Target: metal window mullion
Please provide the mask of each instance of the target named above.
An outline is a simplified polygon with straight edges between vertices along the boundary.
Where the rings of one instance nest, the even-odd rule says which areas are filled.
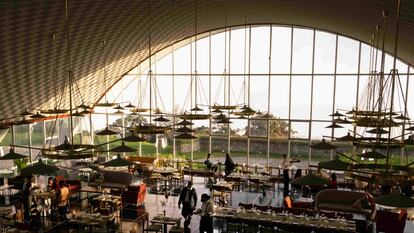
[[[290,157],[291,147],[291,117],[292,99],[292,93],[291,95],[292,89],[292,79],[293,61],[293,41],[294,29],[292,25],[291,27],[291,38],[290,57],[290,62],[289,86],[289,100],[288,121],[288,157]]]
[[[193,71],[193,47],[192,38],[190,38],[190,75],[191,73],[190,80],[190,108],[194,107],[193,106],[193,93],[192,89],[193,87],[192,82],[193,82],[193,78],[195,75],[195,73]],[[194,159],[194,139],[191,139],[191,161],[195,160]],[[193,126],[191,124],[191,130]],[[197,81],[195,80],[194,80],[195,83]]]
[[[29,159],[31,163],[32,161],[32,141],[31,128],[31,124],[28,124],[27,127],[28,132],[29,148]]]
[[[94,145],[94,135],[93,124],[92,117],[92,113],[90,113],[89,116],[89,123],[90,127],[89,131],[90,129],[91,144]],[[92,150],[93,152],[93,149]]]
[[[270,108],[271,100],[270,96],[271,86],[271,71],[272,45],[272,35],[273,31],[272,29],[272,25],[270,25],[269,45],[269,52],[268,63],[269,61],[268,68],[268,75],[269,73],[268,80],[268,90],[267,109],[269,115],[270,113]],[[267,121],[267,158],[266,165],[267,169],[269,167],[270,153],[270,119],[268,116]]]
[[[43,125],[42,123],[43,127],[42,125],[43,137],[44,147],[47,143],[46,139],[47,140],[46,136],[47,138],[46,129],[46,121],[42,121]]]
[[[230,74],[231,72],[231,68],[230,64],[231,58],[231,28],[230,26],[228,33],[229,33],[228,46],[228,60],[227,64],[228,72],[226,73]],[[227,123],[227,139],[228,143],[227,153],[229,153],[230,155],[231,149],[231,128],[230,123]],[[231,104],[231,100],[230,96],[231,96],[230,76],[228,76],[228,103],[229,107]],[[230,120],[230,111],[228,111],[228,117]],[[225,40],[225,43],[227,43],[227,40]],[[227,59],[226,57],[225,59]]]
[[[213,105],[212,104],[211,99],[212,94],[212,90],[211,85],[212,87],[211,64],[211,32],[209,32],[209,59],[208,63],[209,69],[209,77],[208,75],[209,81],[209,91],[208,89],[209,95],[209,106]],[[210,116],[209,121],[209,135],[208,139],[209,139],[208,149],[208,153],[210,153],[212,152],[211,148],[212,144],[212,119]],[[209,113],[211,116],[211,108],[209,108]]]
[[[335,112],[336,96],[336,79],[337,67],[338,49],[338,35],[336,35],[335,50],[335,56],[334,73],[334,87],[333,92],[332,109],[332,114]],[[335,128],[332,128],[331,131],[331,143],[333,143],[334,132]],[[330,155],[330,159],[333,159],[333,152],[331,149]],[[333,115],[331,119],[333,123],[334,118]]]
[[[173,125],[175,125],[176,121],[176,115],[177,113],[175,111],[175,71],[174,66],[175,62],[174,57],[175,59],[174,52],[175,54],[174,45],[171,46],[172,50],[172,62],[171,60],[172,66],[172,105],[173,121]],[[176,140],[174,136],[172,137],[173,143],[173,158],[176,159]],[[172,127],[172,135],[175,135],[175,127]]]
[[[155,53],[153,54],[154,58],[154,62],[155,61],[153,65],[154,67],[154,71],[151,73],[154,75],[152,81],[153,79],[154,84],[156,84],[156,80],[157,70],[157,57],[156,59],[157,53]],[[159,159],[159,135],[157,134],[155,134],[155,144],[156,158]],[[157,107],[157,102],[155,102],[156,98],[155,97],[157,94],[157,89],[158,87],[154,85],[152,92],[154,93],[154,108],[155,110],[158,106]],[[154,120],[154,125],[158,125],[159,124],[155,121]],[[151,83],[151,80],[150,81]],[[151,93],[150,94],[151,96]],[[151,109],[151,106],[150,107]]]
[[[408,111],[407,107],[408,101],[408,97],[409,91],[408,93],[409,87],[409,75],[407,75],[406,78],[406,87],[404,102],[404,116],[407,117],[408,115]],[[403,159],[405,156],[406,160],[407,165],[408,163],[408,159],[407,155],[409,154],[405,153],[405,152],[404,148],[401,148],[401,165],[403,165]],[[406,120],[403,121],[401,138],[402,142],[404,140],[405,130]],[[407,69],[407,73],[411,72],[410,71],[410,67],[408,64]],[[402,94],[403,95],[404,97],[404,94]]]
[[[359,97],[359,91],[360,81],[361,61],[362,51],[361,53],[362,48],[361,44],[363,43],[359,42],[358,55],[358,63],[357,80],[356,95],[355,102],[355,106],[356,110],[358,109]],[[353,128],[353,137],[355,137],[357,136],[356,133],[357,126],[354,123]],[[353,148],[353,156],[355,153],[356,148],[354,145]]]
[[[315,61],[315,51],[316,35],[316,31],[314,28],[313,33],[313,39],[312,60],[312,64],[311,87],[311,93],[310,104],[309,121],[308,140],[308,145],[312,145],[311,144],[312,128],[313,121],[312,123],[313,117],[313,101],[314,85],[314,81]],[[312,157],[312,148],[309,146],[308,166],[310,165]]]
[[[248,105],[250,106],[251,97],[250,94],[250,87],[251,69],[251,25],[249,25],[249,40],[248,49],[249,53],[248,58],[248,86],[247,90],[248,92],[247,97]],[[247,129],[247,167],[249,166],[250,162],[250,130],[251,126],[250,125],[251,121],[250,116],[248,116]]]
[[[139,94],[137,98],[137,108],[140,108],[139,104],[140,105],[143,98],[142,98],[143,96],[141,83],[142,73],[142,63],[140,63],[138,67],[138,73],[139,71],[137,82],[137,89]],[[141,157],[142,155],[142,142],[139,142],[138,156]],[[141,116],[142,115],[138,114],[139,120],[138,118],[139,122],[141,120]],[[140,138],[142,135],[143,134],[139,134]],[[139,49],[141,49],[141,46],[139,46]],[[140,50],[139,52],[141,52]]]

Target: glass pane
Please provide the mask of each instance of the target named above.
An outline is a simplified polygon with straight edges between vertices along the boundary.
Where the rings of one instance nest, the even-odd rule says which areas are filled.
[[[357,80],[357,76],[337,76],[336,79],[336,90],[335,109],[350,111],[355,106],[356,102]]]
[[[309,76],[294,76],[292,77],[291,98],[292,102],[291,109],[291,118],[294,119],[309,119],[310,112],[311,88],[311,77]]]
[[[312,120],[329,120],[332,118],[328,115],[332,114],[333,94],[334,79],[333,76],[314,76],[313,95],[313,103]]]
[[[250,140],[250,159],[249,164],[251,167],[250,171],[253,172],[259,172],[263,169],[267,163],[267,139],[253,138],[251,139]],[[257,165],[257,171],[255,167],[255,166]]]
[[[356,41],[352,39],[341,36],[339,36],[338,39],[338,44],[337,65],[337,73],[343,73],[356,74],[358,71],[359,49],[358,51],[359,46],[359,42]]]
[[[191,80],[190,76],[175,76],[174,84],[175,92],[174,90],[175,97],[174,95],[175,100],[175,104],[174,108],[176,113],[182,113],[187,110],[192,108],[191,107],[190,92],[190,84]]]
[[[221,124],[215,123],[213,120],[212,124],[212,128],[211,131],[212,135],[227,136],[228,132],[228,124]]]
[[[269,56],[270,28],[266,26],[262,26],[260,27],[252,27],[251,32],[252,33],[251,38],[251,55],[250,59],[251,73],[255,74],[264,73],[269,73]]]
[[[316,142],[312,142],[312,144],[317,143],[325,136],[330,137],[331,135],[331,129],[326,127],[332,123],[330,122],[312,122],[312,126],[311,130],[312,130],[311,136],[311,140],[314,141],[318,141]]]
[[[287,74],[290,72],[291,42],[291,27],[280,27],[276,26],[278,27],[273,27],[272,32],[272,46],[271,63],[272,69],[271,67],[271,72],[275,74],[279,73],[283,74]]]
[[[231,132],[231,137],[239,138],[240,137],[247,137],[247,128],[248,120],[246,119],[241,119],[233,118],[230,120],[234,123],[230,124]]]
[[[271,118],[275,120],[270,120],[270,137],[273,139],[287,139],[289,135],[289,125],[287,120],[284,120]]]
[[[190,64],[191,66],[190,53],[190,47],[191,46],[187,45],[174,51],[174,73],[177,74],[182,74],[191,73],[191,69]]]
[[[0,156],[4,156],[5,154],[9,153],[10,149],[9,145],[11,145],[13,144],[12,137],[12,128],[10,127],[9,129],[1,130],[0,131]],[[14,165],[13,161],[9,160],[5,160],[0,163],[0,169],[7,169],[13,167]]]
[[[259,118],[255,119],[251,119],[250,122],[250,136],[253,137],[267,137],[267,126],[268,122],[267,120],[263,120]]]
[[[315,40],[315,60],[314,64],[315,66],[314,73],[319,74],[325,73],[330,74],[334,74],[335,58],[336,36],[330,33],[318,31],[316,31]]]
[[[273,76],[271,81],[270,94],[270,113],[277,117],[284,118],[282,119],[287,119],[289,115],[289,77],[287,76]]]
[[[307,122],[298,122],[292,121],[291,124],[291,138],[308,140],[307,139],[309,138],[309,123]]]
[[[44,139],[43,122],[37,122],[31,125],[32,141],[32,146],[35,147],[42,147],[44,143]]]
[[[312,62],[313,40],[313,30],[305,29],[294,28],[293,35],[293,52],[292,56],[293,56],[292,72],[295,74],[310,74],[312,71]]]
[[[173,80],[171,76],[160,76],[156,78],[157,84],[157,96],[155,100],[157,101],[156,103],[156,107],[160,108],[161,111],[167,113],[171,113],[173,108],[173,92],[172,94],[173,88]]]
[[[197,65],[196,67],[197,73],[201,74],[205,74],[209,73],[209,66],[210,62],[209,51],[209,37],[205,37],[207,38],[199,39],[197,42]]]
[[[413,106],[414,104],[414,75],[410,75],[409,77],[409,81],[408,96],[407,106]],[[410,118],[414,119],[414,108],[412,107],[408,107],[408,111]],[[413,72],[414,70],[411,66],[410,71],[411,72]]]
[[[225,38],[224,33],[220,33],[211,36],[211,58],[212,56],[211,63],[211,72],[214,74],[221,74],[224,72],[225,68]]]
[[[362,74],[366,74],[371,73],[369,72],[373,70],[371,69],[370,71],[370,62],[371,50],[371,46],[368,45],[364,43],[361,43],[361,55],[360,72]]]
[[[171,49],[168,49],[168,54],[164,55],[164,57],[156,58],[158,59],[156,63],[155,64],[154,72],[158,74],[171,74],[172,72],[172,58]],[[167,52],[166,50],[165,52]]]
[[[250,86],[250,102],[251,108],[256,109],[254,110],[259,110],[262,112],[267,112],[268,102],[268,77],[264,76],[251,76]]]
[[[230,52],[231,52],[230,57],[230,68],[229,72],[236,74],[241,74],[245,73],[246,70],[247,72],[247,67],[248,57],[244,54],[247,54],[248,50],[248,43],[246,43],[245,39],[248,40],[248,30],[247,28],[247,33],[245,33],[245,29],[238,29],[231,31]]]
[[[28,125],[16,125],[15,128],[15,141],[16,145],[24,145],[28,146],[29,144],[29,129]]]

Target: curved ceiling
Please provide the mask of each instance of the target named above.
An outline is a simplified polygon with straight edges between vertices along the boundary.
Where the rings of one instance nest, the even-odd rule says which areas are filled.
[[[148,33],[151,28],[152,51],[156,51],[194,34],[194,0],[151,0],[151,13],[147,7],[147,1],[135,0],[69,0],[69,28],[72,71],[79,90],[85,102],[94,103],[105,91],[103,69],[104,59],[102,45],[102,40],[106,41],[106,57],[108,86],[114,82],[148,56]],[[67,87],[67,61],[65,27],[65,0],[28,0],[12,1],[2,0],[0,7],[0,119],[15,116],[26,108],[31,109],[55,105],[53,99],[57,90]],[[396,17],[396,8],[397,0],[288,0],[217,0],[197,1],[198,20],[197,27],[199,33],[227,26],[274,23],[312,27],[349,36],[368,43],[376,25],[382,25],[382,10],[389,10],[386,45],[387,51],[393,51]],[[399,45],[398,56],[409,63],[414,65],[414,1],[402,0]],[[55,45],[57,78],[52,71],[53,43]],[[81,101],[78,95],[75,99],[78,105]],[[51,39],[51,34],[55,34],[55,43]],[[64,102],[68,106],[67,95]]]

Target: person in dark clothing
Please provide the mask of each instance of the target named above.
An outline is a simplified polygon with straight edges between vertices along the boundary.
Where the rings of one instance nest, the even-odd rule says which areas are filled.
[[[236,165],[235,164],[229,154],[227,152],[226,157],[224,165],[225,163],[225,176],[227,176],[231,174],[234,170]]]
[[[407,196],[408,197],[412,197],[413,195],[412,183],[407,176],[404,181],[401,184],[401,192]]]
[[[178,208],[181,208],[181,203],[182,205],[182,209],[181,213],[185,220],[184,223],[184,232],[191,232],[189,227],[191,220],[192,215],[197,203],[197,195],[195,189],[191,186],[193,185],[191,181],[189,181],[186,187],[183,188],[180,194],[178,204]]]
[[[204,161],[204,165],[205,164],[207,169],[212,171],[215,172],[216,172],[218,168],[217,164],[214,164],[211,160],[211,154],[209,153],[208,152],[206,160]]]
[[[283,154],[283,158],[281,166],[282,170],[283,168],[283,173],[284,191],[284,195],[287,196],[289,192],[289,184],[290,180],[289,175],[289,169],[291,165],[289,160],[287,158],[286,154]]]
[[[25,187],[23,193],[23,199],[24,213],[24,217],[25,221],[30,221],[32,204],[33,199],[32,190],[32,184],[29,180],[27,183],[26,181]]]

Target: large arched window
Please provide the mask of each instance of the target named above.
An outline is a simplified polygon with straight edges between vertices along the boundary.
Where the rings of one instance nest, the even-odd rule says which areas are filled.
[[[216,124],[209,120],[197,121],[193,127],[196,131],[197,140],[179,141],[167,134],[167,147],[160,149],[160,143],[149,145],[145,143],[141,149],[141,154],[156,156],[170,154],[196,160],[203,160],[207,152],[212,152],[214,158],[223,157],[225,152],[229,151],[237,162],[266,165],[275,165],[275,161],[283,154],[299,158],[306,166],[308,162],[332,159],[332,154],[326,151],[316,151],[309,148],[310,143],[325,136],[329,138],[343,136],[352,126],[336,129],[326,128],[333,120],[329,115],[340,109],[351,109],[360,102],[360,98],[372,70],[380,71],[379,62],[373,67],[371,55],[377,52],[371,46],[344,36],[314,29],[274,25],[258,25],[223,29],[202,34],[179,42],[152,55],[151,69],[156,81],[152,102],[153,108],[157,107],[169,114],[173,123],[179,121],[171,115],[188,111],[196,103],[209,112],[208,106],[225,102],[231,105],[248,105],[255,110],[262,112],[248,119],[241,119],[236,116],[231,116],[230,131],[225,124]],[[119,82],[108,91],[107,96],[110,101],[149,107],[148,71],[149,60],[146,60],[121,78]],[[398,60],[397,66],[404,93],[413,89],[414,85],[410,78],[412,67]],[[104,116],[98,112],[93,117],[94,129],[98,130],[104,127]],[[110,115],[111,122],[124,118],[124,124],[128,124],[128,111],[123,115]],[[391,71],[393,58],[387,54],[385,61],[385,74]],[[406,100],[409,107],[414,102],[414,96],[406,93],[407,99],[397,99],[400,107]],[[408,107],[408,115],[414,115],[414,108]]]

